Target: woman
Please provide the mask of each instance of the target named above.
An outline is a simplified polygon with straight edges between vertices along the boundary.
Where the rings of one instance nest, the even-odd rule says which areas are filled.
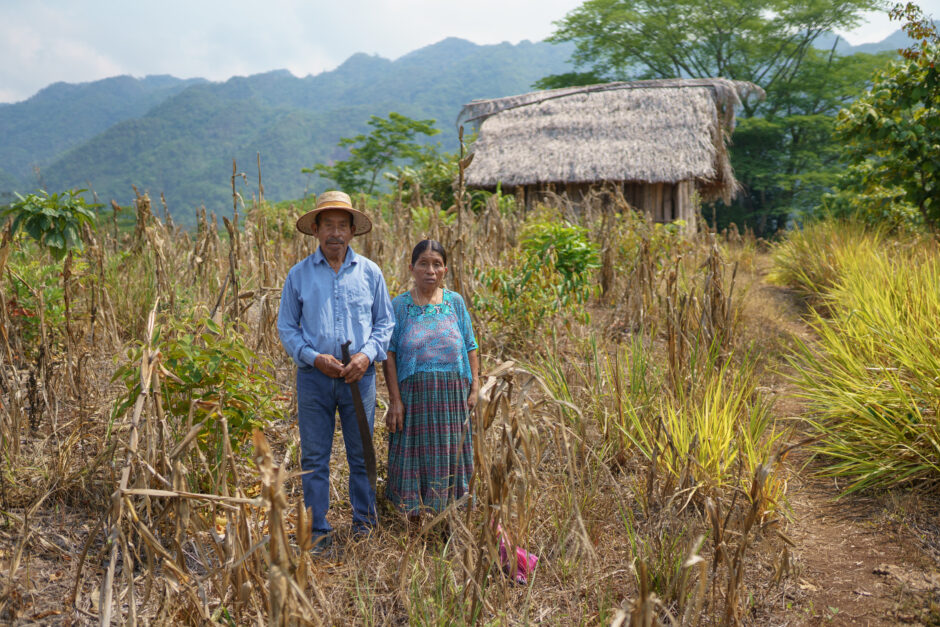
[[[414,279],[414,288],[392,300],[396,323],[387,353],[384,370],[390,401],[386,422],[389,432],[388,481],[386,496],[408,514],[411,523],[417,523],[423,511],[439,512],[468,492],[473,463],[470,417],[479,389],[479,372],[477,348],[468,311],[461,295],[441,287],[447,271],[447,255],[440,242],[424,239],[414,248],[409,267]]]

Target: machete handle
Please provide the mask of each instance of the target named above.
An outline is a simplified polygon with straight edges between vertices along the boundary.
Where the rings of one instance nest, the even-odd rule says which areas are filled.
[[[343,365],[348,365],[351,359],[351,356],[349,351],[349,347],[351,343],[351,340],[347,340],[344,344],[341,345],[342,357],[342,361]]]

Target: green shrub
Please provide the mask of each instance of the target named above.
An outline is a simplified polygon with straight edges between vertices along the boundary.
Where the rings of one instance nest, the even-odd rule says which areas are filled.
[[[169,324],[165,331],[157,330],[152,344],[159,350],[163,373],[160,387],[163,405],[175,437],[182,438],[188,430],[187,423],[192,410],[192,425],[203,423],[198,437],[201,448],[221,456],[223,452],[221,418],[226,420],[232,448],[236,452],[249,439],[253,430],[263,426],[281,415],[275,404],[277,389],[271,363],[253,352],[248,346],[244,337],[235,328],[220,328],[213,320],[190,320]],[[134,404],[140,392],[139,371],[141,348],[128,354],[128,361],[114,374],[114,379],[124,381],[127,391],[115,408],[115,417]]]
[[[586,229],[555,220],[549,216],[526,225],[523,229],[520,241],[521,248],[527,254],[528,260],[535,264],[552,265],[563,277],[565,290],[574,292],[576,298],[590,291],[585,289],[592,281],[592,272],[600,267],[599,246],[590,240]]]
[[[9,277],[6,298],[10,321],[22,341],[27,358],[31,358],[33,351],[38,350],[40,339],[40,321],[44,321],[48,349],[57,349],[64,345],[66,330],[66,315],[61,265],[49,264],[49,257],[45,255],[38,244],[29,240],[19,240],[10,255],[8,262]],[[87,256],[78,255],[73,258],[70,270],[70,292],[81,295],[90,291],[97,278],[89,272]],[[71,314],[72,320],[86,319],[89,314],[87,300],[73,296]],[[40,313],[40,294],[42,298],[42,310]]]
[[[541,263],[536,257],[523,253],[517,249],[504,256],[502,264],[485,270],[476,269],[476,277],[484,289],[473,293],[473,305],[480,316],[487,320],[490,333],[501,339],[511,341],[529,339],[533,330],[546,328],[556,314],[565,313],[583,321],[588,316],[583,304],[588,295],[584,292],[574,294],[564,291],[564,276],[550,263]]]
[[[49,339],[55,342],[59,338],[55,332],[65,328],[65,316],[60,267],[45,262],[34,246],[28,246],[14,252],[9,261],[10,268],[17,278],[9,282],[9,293],[6,298],[11,321],[18,328],[25,347],[34,348],[38,346],[40,331],[40,304],[39,295],[42,295],[44,307],[42,313]]]
[[[474,306],[489,323],[489,330],[506,339],[517,340],[532,339],[531,331],[549,329],[554,319],[588,321],[588,314],[585,306],[590,297],[598,292],[593,280],[593,273],[599,266],[598,246],[589,240],[586,229],[542,218],[525,226],[519,247],[504,254],[501,263],[486,270],[476,270],[476,277],[484,288],[474,294]]]
[[[867,161],[846,167],[840,177],[839,187],[834,192],[823,195],[821,210],[830,217],[861,222],[871,226],[878,226],[893,230],[916,230],[924,226],[923,217],[915,206],[905,200],[905,190],[899,186],[887,184],[875,174],[875,164]]]

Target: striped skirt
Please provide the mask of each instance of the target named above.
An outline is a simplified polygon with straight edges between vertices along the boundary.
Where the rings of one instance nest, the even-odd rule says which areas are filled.
[[[409,514],[427,511],[440,512],[452,502],[467,494],[473,469],[473,458],[469,416],[466,402],[469,392],[469,382],[455,372],[419,372],[400,382],[400,391],[404,408],[403,430],[389,434],[387,498]]]

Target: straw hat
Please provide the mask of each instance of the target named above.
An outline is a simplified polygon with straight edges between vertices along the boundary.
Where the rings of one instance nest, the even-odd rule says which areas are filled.
[[[339,209],[349,212],[353,217],[354,236],[365,234],[372,229],[371,219],[363,212],[354,208],[348,195],[340,191],[326,191],[318,196],[316,208],[302,215],[297,221],[296,226],[299,231],[305,234],[314,235],[316,216],[323,211]]]

